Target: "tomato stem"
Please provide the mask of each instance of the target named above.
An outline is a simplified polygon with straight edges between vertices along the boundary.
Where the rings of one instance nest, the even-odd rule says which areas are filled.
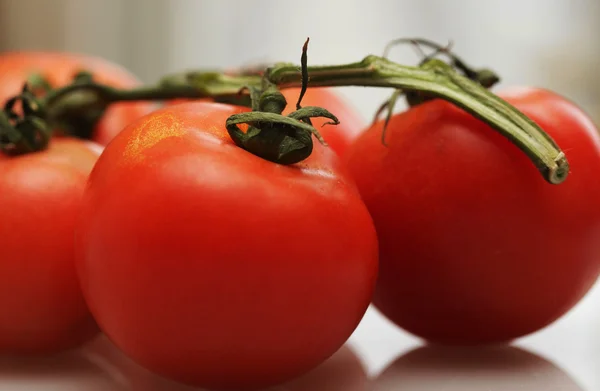
[[[568,176],[569,166],[565,155],[553,140],[535,123],[514,107],[486,89],[476,77],[459,73],[475,72],[455,56],[451,57],[454,66],[435,58],[427,58],[418,66],[400,65],[383,57],[371,55],[358,62],[328,66],[307,66],[306,61],[306,47],[305,43],[301,64],[276,63],[262,73],[256,70],[234,74],[195,71],[166,76],[157,85],[127,90],[122,90],[93,82],[90,77],[80,76],[71,85],[49,91],[43,98],[34,101],[27,96],[20,96],[31,108],[25,115],[27,126],[20,124],[22,128],[39,135],[42,130],[35,128],[45,121],[48,128],[54,128],[56,124],[88,123],[93,125],[110,104],[121,101],[164,100],[187,98],[210,98],[214,100],[251,106],[252,112],[234,116],[226,122],[227,131],[237,145],[269,160],[288,165],[308,157],[313,147],[309,143],[310,135],[320,136],[310,123],[310,116],[324,116],[338,123],[334,115],[319,108],[299,108],[295,115],[281,116],[286,103],[277,89],[297,87],[354,86],[392,88],[405,93],[420,94],[446,100],[485,122],[521,149],[529,158],[548,182],[554,184],[562,183]],[[5,108],[4,118],[0,119],[0,146],[5,150],[15,142],[14,131],[18,119]],[[244,133],[236,126],[241,123],[250,124],[250,130]],[[43,143],[30,143],[35,148],[44,148]],[[491,78],[483,80],[484,84],[496,80]],[[273,146],[267,148],[268,143],[276,139]],[[277,128],[282,132],[275,136]]]
[[[411,67],[398,64],[382,57],[371,55],[359,62],[333,66],[309,66],[310,85],[314,87],[323,86],[347,86],[386,87],[406,91],[418,91],[450,102],[485,122],[512,142],[526,154],[549,183],[556,184],[562,183],[568,175],[569,165],[565,155],[551,137],[530,119],[514,107],[491,92],[475,81],[461,75],[449,65],[438,59],[431,59],[418,67]],[[281,88],[297,87],[301,79],[297,66],[292,64],[278,64],[267,70],[267,79]]]
[[[334,115],[325,109],[317,107],[302,107],[301,103],[308,85],[308,77],[306,51],[307,51],[308,39],[304,45],[301,63],[302,73],[301,82],[302,88],[297,102],[295,111],[286,116],[281,115],[287,104],[285,98],[276,85],[263,78],[261,88],[250,86],[243,88],[250,93],[252,105],[252,112],[233,115],[226,120],[226,128],[233,141],[240,147],[264,159],[281,164],[294,164],[307,158],[312,152],[313,147],[312,134],[324,145],[327,145],[319,133],[312,125],[310,118],[323,117],[332,120],[328,124],[338,125],[339,121]],[[241,122],[250,125],[246,132],[241,131],[238,126]]]
[[[8,100],[5,105],[4,110],[0,112],[0,151],[10,155],[16,155],[45,149],[51,136],[51,132],[40,114],[43,110],[40,102],[26,84],[22,89],[21,94]],[[16,114],[15,107],[20,102],[23,115]]]
[[[421,62],[422,65],[428,60],[433,58],[439,54],[445,54],[450,60],[452,66],[461,72],[466,77],[477,82],[486,88],[490,88],[499,82],[500,78],[493,70],[486,68],[476,69],[468,65],[465,61],[450,50],[452,43],[451,41],[446,47],[430,40],[419,38],[399,38],[388,43],[384,50],[383,57],[387,58],[390,51],[393,47],[403,44],[409,43],[420,49],[420,46],[426,46],[434,49],[435,52],[424,57]]]

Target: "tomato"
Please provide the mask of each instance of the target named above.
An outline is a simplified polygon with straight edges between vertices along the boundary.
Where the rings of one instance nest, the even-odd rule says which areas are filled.
[[[365,123],[356,112],[352,106],[338,93],[332,88],[318,87],[320,88],[308,88],[302,100],[302,106],[316,106],[325,108],[334,114],[339,120],[341,124],[335,125],[328,125],[322,126],[329,120],[321,118],[312,119],[312,123],[319,131],[332,149],[341,156],[343,156],[354,138],[364,129]],[[288,103],[284,114],[288,114],[296,109],[296,102],[300,93],[300,88],[281,89]]]
[[[398,358],[378,375],[374,382],[374,391],[426,391],[433,390],[456,391],[481,391],[482,389],[496,391],[533,390],[544,390],[559,389],[567,391],[583,391],[574,379],[553,363],[542,357],[523,349],[510,346],[495,346],[472,348],[455,348],[435,346],[426,346],[414,349]]]
[[[0,156],[0,236],[2,240],[2,254],[0,260],[0,353],[45,353],[70,348],[88,339],[97,332],[97,328],[87,308],[81,292],[75,270],[73,241],[76,218],[80,210],[81,200],[87,177],[99,153],[82,141],[68,138],[59,138],[51,141],[47,150],[15,157]]]
[[[310,370],[335,352],[353,332],[369,305],[377,274],[377,239],[371,218],[336,154],[316,144],[311,158],[290,167],[271,163],[235,146],[223,127],[228,116],[248,109],[201,101],[165,107],[127,126],[106,148],[90,176],[76,241],[79,276],[86,300],[101,329],[123,352],[143,366],[172,380],[213,389],[257,388],[279,383]]]
[[[520,150],[485,124],[447,102],[435,100],[393,116],[387,132],[387,147],[381,143],[382,122],[378,123],[355,140],[348,153],[347,165],[374,220],[380,242],[380,274],[373,302],[382,313],[402,328],[422,338],[439,343],[456,344],[476,344],[508,341],[539,330],[559,318],[582,298],[597,279],[600,265],[600,183],[598,176],[600,165],[600,138],[590,119],[573,104],[552,92],[540,89],[520,88],[499,95],[539,124],[561,147],[570,163],[571,173],[563,184],[549,185]]]
[[[132,88],[140,85],[139,80],[126,70],[118,65],[97,57],[72,53],[48,52],[9,52],[0,54],[0,104],[20,93],[24,83],[31,74],[38,73],[45,77],[54,88],[70,84],[78,71],[85,70],[93,73],[94,81],[120,88]],[[150,112],[155,107],[149,102],[123,102],[110,105],[99,122],[91,139],[105,146],[128,122]]]

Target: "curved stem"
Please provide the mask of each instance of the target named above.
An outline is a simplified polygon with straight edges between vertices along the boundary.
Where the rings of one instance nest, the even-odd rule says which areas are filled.
[[[215,100],[234,101],[255,88],[262,92],[269,88],[286,88],[306,86],[308,74],[311,87],[328,86],[354,86],[391,88],[407,92],[420,92],[448,101],[480,119],[511,141],[527,155],[548,182],[558,184],[565,180],[569,171],[569,165],[564,154],[552,139],[536,124],[514,107],[487,90],[476,82],[460,74],[451,66],[437,59],[431,59],[416,67],[404,66],[378,56],[367,56],[362,61],[348,64],[328,66],[299,66],[295,64],[280,63],[268,68],[264,74],[226,74],[215,72],[194,72],[172,75],[163,79],[155,86],[123,90],[83,80],[63,88],[50,91],[47,95],[38,101],[39,108],[35,116],[52,124],[60,121],[61,113],[102,108],[119,101],[164,100],[183,98],[211,98]],[[9,133],[7,127],[6,121],[0,121],[0,135]]]
[[[390,50],[395,46],[408,43],[414,45],[422,52],[420,45],[427,46],[434,49],[436,51],[428,56],[423,53],[423,62],[434,57],[439,54],[445,54],[450,60],[453,67],[462,72],[464,76],[472,80],[476,81],[484,87],[489,88],[496,84],[500,81],[500,77],[494,72],[488,68],[476,69],[468,65],[465,61],[450,50],[452,43],[451,41],[445,46],[430,40],[416,37],[414,38],[402,38],[396,39],[388,43],[385,47],[383,57],[387,58]]]
[[[553,140],[535,123],[514,107],[477,83],[459,74],[449,65],[439,60],[433,59],[418,67],[402,66],[379,56],[368,56],[363,61],[345,65],[331,66],[315,66],[309,67],[311,86],[347,86],[390,87],[406,91],[418,91],[427,93],[450,102],[485,122],[511,141],[529,157],[547,181],[553,184],[562,183],[568,175],[569,165],[564,154]],[[281,87],[297,87],[301,82],[301,77],[296,66],[289,64],[278,64],[268,70],[267,77],[271,82]]]

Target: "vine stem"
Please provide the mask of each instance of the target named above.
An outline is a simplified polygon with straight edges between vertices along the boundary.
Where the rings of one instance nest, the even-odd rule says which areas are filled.
[[[310,86],[343,86],[392,87],[400,90],[425,92],[452,103],[485,122],[521,149],[532,161],[547,181],[553,184],[562,183],[568,175],[569,165],[565,155],[551,137],[534,122],[514,107],[477,83],[459,74],[447,64],[437,59],[431,59],[419,67],[407,67],[378,56],[368,56],[360,62],[337,66],[309,66]],[[281,88],[296,87],[301,83],[301,77],[296,66],[292,64],[279,64],[267,70],[266,78]]]
[[[371,55],[356,63],[328,66],[303,66],[309,77],[309,87],[358,86],[392,88],[398,90],[420,92],[448,101],[488,124],[522,150],[535,165],[546,181],[552,184],[562,183],[568,176],[569,164],[564,154],[555,142],[535,123],[514,107],[477,83],[460,74],[449,65],[438,59],[430,59],[416,67],[401,65],[382,57]],[[218,72],[189,72],[171,75],[162,79],[157,85],[128,90],[123,90],[91,82],[79,82],[50,92],[38,102],[41,109],[34,115],[50,122],[60,117],[61,113],[83,110],[90,107],[105,107],[118,101],[163,100],[186,98],[211,98],[218,101],[234,101],[248,95],[249,87],[260,89],[267,83],[281,89],[302,86],[303,76],[300,65],[288,63],[278,63],[266,69],[263,76],[256,74],[226,74]],[[0,120],[0,136],[8,132]]]

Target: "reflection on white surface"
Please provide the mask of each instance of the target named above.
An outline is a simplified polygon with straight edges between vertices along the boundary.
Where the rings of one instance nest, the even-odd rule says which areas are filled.
[[[426,346],[415,349],[401,356],[383,371],[374,381],[374,391],[489,391],[540,390],[583,391],[581,387],[569,376],[555,365],[539,356],[516,347],[506,346],[471,349]]]
[[[561,319],[545,329],[517,341],[513,346],[461,349],[422,346],[421,341],[395,327],[371,307],[349,342],[325,363],[308,374],[289,383],[267,390],[272,391],[515,391],[600,391],[600,285],[597,285],[578,306]],[[80,349],[53,357],[21,359],[0,357],[0,391],[201,391],[196,388],[180,385],[155,375],[135,364],[111,344],[105,337],[101,336]]]
[[[274,388],[272,391],[365,391],[370,390],[370,383],[363,365],[357,356],[348,346],[344,346],[328,360],[320,366],[306,375],[279,387]]]
[[[369,391],[369,382],[365,369],[356,354],[348,346],[344,346],[320,366],[307,374],[290,382],[277,387],[270,388],[269,391]],[[120,384],[123,390],[140,391],[202,391],[201,389],[176,383],[155,375],[136,364],[121,353],[104,337],[100,337],[85,348],[85,356],[104,369],[107,378],[112,378],[115,384]]]
[[[580,387],[574,390],[600,391],[600,282],[598,282],[580,303],[559,320],[544,329],[515,341],[513,345],[524,349],[554,364],[556,368]],[[375,378],[400,356],[422,345],[420,340],[394,326],[374,308],[369,308],[368,312],[350,340],[350,345],[360,354],[370,377]],[[538,388],[520,386],[526,383],[527,376],[538,377],[539,373],[524,370],[525,379],[515,380],[513,390],[534,391],[571,391],[572,388],[559,388],[554,384],[547,384]],[[500,372],[497,378],[489,378],[487,388],[481,387],[477,390],[486,391],[495,391],[494,386],[504,381],[504,376]],[[512,375],[508,372],[504,375],[510,381]],[[435,391],[449,391],[441,388]]]
[[[123,389],[100,367],[86,358],[82,351],[78,350],[54,356],[21,358],[7,357],[0,357],[0,391],[7,391],[111,391],[119,391]]]

